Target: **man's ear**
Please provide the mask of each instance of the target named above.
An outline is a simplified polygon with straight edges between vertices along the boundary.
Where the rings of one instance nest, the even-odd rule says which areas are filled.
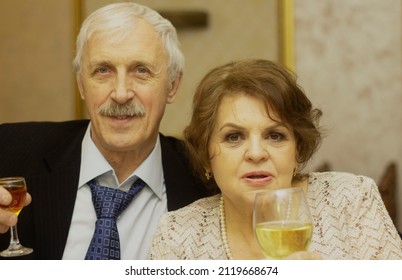
[[[80,94],[82,100],[85,100],[83,85],[81,77],[80,73],[79,75],[78,73],[76,77],[77,83],[77,84]]]
[[[182,80],[183,75],[182,73],[172,82],[170,91],[168,93],[167,98],[167,102],[168,104],[173,103],[176,98],[178,89],[180,85]]]

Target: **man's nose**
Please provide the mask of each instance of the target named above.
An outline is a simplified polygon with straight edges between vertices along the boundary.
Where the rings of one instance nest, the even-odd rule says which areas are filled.
[[[119,74],[116,79],[114,88],[111,96],[114,101],[119,104],[124,104],[135,96],[135,94],[132,88],[131,82],[129,78],[128,78],[126,74]]]

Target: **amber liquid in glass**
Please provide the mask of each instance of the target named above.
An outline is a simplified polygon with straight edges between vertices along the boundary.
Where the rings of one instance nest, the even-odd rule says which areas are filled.
[[[10,204],[5,206],[3,205],[0,206],[1,208],[11,212],[18,216],[24,205],[25,199],[27,192],[25,181],[24,177],[10,177],[6,178],[0,178],[0,186],[2,187],[10,193],[12,197]],[[5,257],[15,257],[30,254],[34,251],[32,248],[25,247],[20,243],[17,229],[17,225],[15,225],[10,227],[10,242],[8,248],[0,252],[0,256]]]
[[[24,185],[14,185],[10,186],[2,186],[7,190],[9,191],[12,196],[12,201],[9,205],[5,206],[1,206],[1,208],[5,209],[12,212],[16,215],[18,215],[22,209],[26,194],[26,189]]]

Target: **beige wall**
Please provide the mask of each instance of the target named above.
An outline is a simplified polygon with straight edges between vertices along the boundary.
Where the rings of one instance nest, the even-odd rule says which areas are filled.
[[[328,134],[312,165],[328,161],[335,170],[352,172],[369,176],[379,182],[387,164],[393,160],[398,163],[399,186],[397,196],[398,201],[402,202],[402,187],[401,183],[402,173],[402,103],[401,12],[402,0],[379,1],[375,0],[356,1],[344,0],[304,0],[295,2],[295,23],[296,69],[306,92],[315,105],[324,110],[323,122]],[[402,229],[402,206],[398,206],[399,228]]]
[[[0,62],[1,66],[0,83],[0,123],[22,121],[59,120],[75,118],[73,88],[73,77],[71,65],[72,55],[72,6],[70,0],[25,0],[21,1],[3,0],[0,3]]]

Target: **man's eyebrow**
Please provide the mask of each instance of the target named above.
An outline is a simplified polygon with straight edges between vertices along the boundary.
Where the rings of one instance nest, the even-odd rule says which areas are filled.
[[[94,61],[89,64],[89,65],[91,69],[101,66],[111,66],[113,65],[111,61],[107,60],[101,60],[97,61]]]

